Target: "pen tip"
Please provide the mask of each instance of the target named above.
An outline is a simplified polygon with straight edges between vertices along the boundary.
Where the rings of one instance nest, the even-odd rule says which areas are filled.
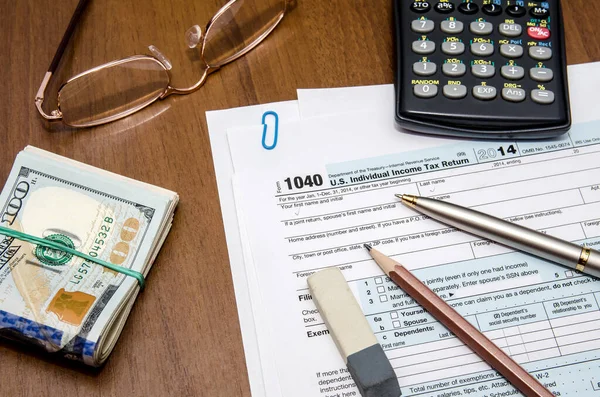
[[[372,246],[368,244],[364,244],[364,247],[369,251],[371,251],[372,247]]]
[[[407,194],[396,194],[395,196],[401,199],[402,203],[411,207],[415,207],[417,202],[418,197],[413,195]]]

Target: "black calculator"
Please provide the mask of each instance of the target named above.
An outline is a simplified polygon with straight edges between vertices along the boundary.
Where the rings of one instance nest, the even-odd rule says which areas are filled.
[[[428,1],[394,0],[396,52],[397,58],[395,85],[396,104],[395,117],[398,126],[411,131],[467,137],[537,139],[557,136],[568,131],[571,125],[561,8],[559,0],[536,1],[510,0],[434,0]]]

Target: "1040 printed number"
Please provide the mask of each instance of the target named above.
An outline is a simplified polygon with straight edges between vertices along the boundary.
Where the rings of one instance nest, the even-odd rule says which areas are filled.
[[[283,180],[287,185],[288,190],[301,189],[305,187],[322,186],[323,184],[323,177],[319,174],[312,175],[308,175],[304,177],[301,176],[289,177]]]

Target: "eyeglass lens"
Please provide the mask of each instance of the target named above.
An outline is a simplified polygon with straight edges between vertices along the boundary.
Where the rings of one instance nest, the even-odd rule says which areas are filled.
[[[206,33],[203,56],[209,66],[220,66],[231,61],[257,44],[268,34],[282,17],[285,10],[285,0],[239,0],[234,3],[221,14],[215,16],[210,27]]]
[[[116,63],[104,65],[97,70],[82,75],[66,83],[59,91],[59,104],[65,123],[77,127],[83,127],[108,122],[133,112],[158,99],[168,86],[170,79],[165,67],[155,59],[150,57],[133,57]]]

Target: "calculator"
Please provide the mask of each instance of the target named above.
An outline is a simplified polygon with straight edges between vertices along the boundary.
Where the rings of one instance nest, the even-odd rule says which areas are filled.
[[[557,136],[568,131],[571,125],[561,8],[559,0],[536,1],[508,0],[434,0],[428,1],[394,0],[396,65],[395,88],[395,118],[398,126],[411,131],[463,137],[537,139]]]

